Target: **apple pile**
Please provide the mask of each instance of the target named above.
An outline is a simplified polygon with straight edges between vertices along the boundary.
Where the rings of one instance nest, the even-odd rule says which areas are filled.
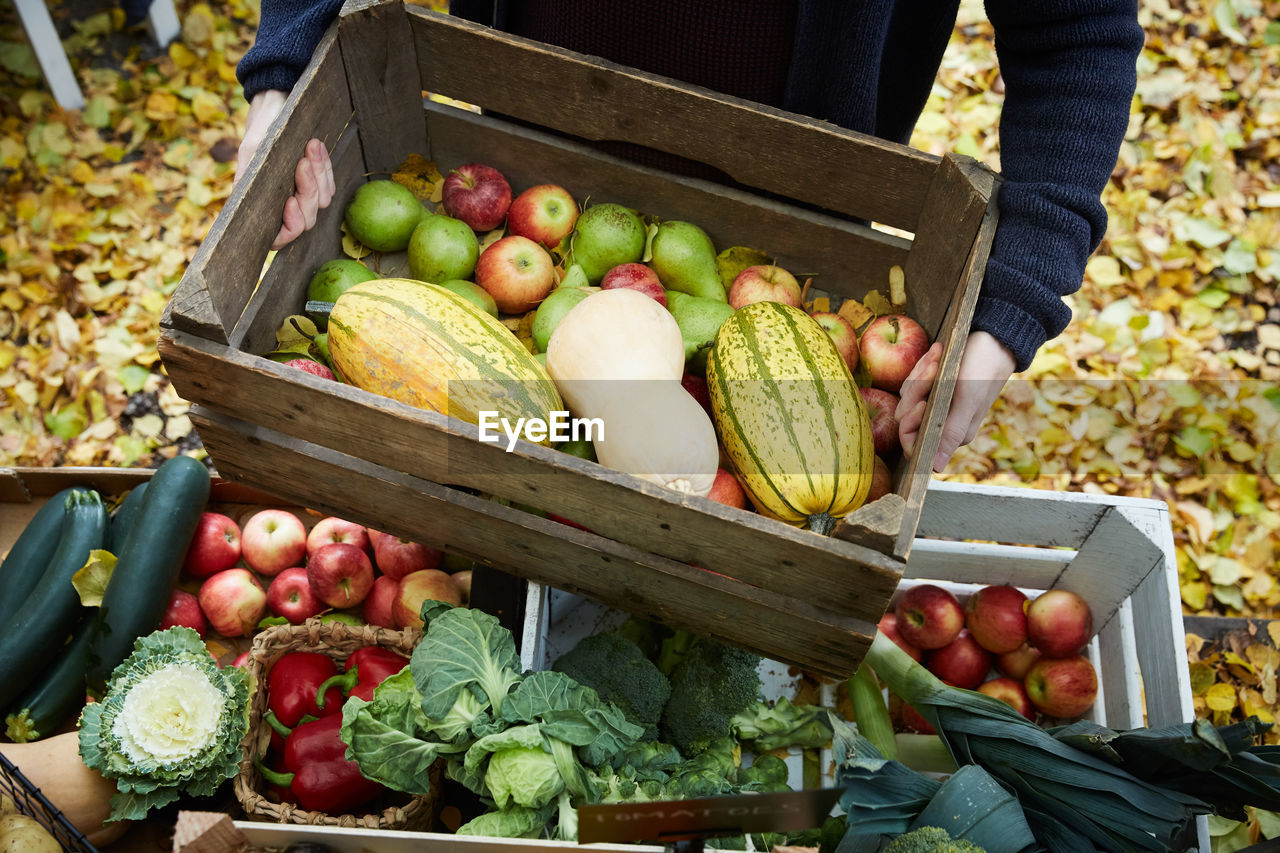
[[[979,588],[962,602],[949,590],[934,584],[919,584],[903,591],[879,623],[879,629],[946,684],[987,694],[1004,701],[1034,722],[1038,714],[1053,720],[1077,719],[1093,706],[1099,684],[1093,665],[1082,653],[1092,634],[1092,614],[1086,601],[1065,588],[1046,591],[1031,599],[1011,585],[990,585]],[[902,704],[901,713],[903,728],[932,734],[931,726],[910,705]]]
[[[226,514],[204,511],[186,556],[179,588],[175,589],[160,628],[184,625],[204,636],[210,627],[225,638],[246,637],[259,627],[268,613],[291,624],[300,624],[309,618],[334,614],[346,620],[395,629],[422,626],[419,614],[422,602],[430,598],[464,606],[470,594],[470,569],[449,573],[443,570],[448,558],[441,550],[331,516],[321,518],[309,528],[300,516],[286,509],[269,508],[256,510],[240,524]]]

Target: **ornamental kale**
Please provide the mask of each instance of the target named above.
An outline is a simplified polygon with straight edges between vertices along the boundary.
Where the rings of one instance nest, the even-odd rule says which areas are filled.
[[[88,704],[80,716],[79,751],[85,765],[116,781],[118,793],[112,797],[109,821],[144,819],[149,811],[188,796],[209,796],[237,773],[242,739],[248,730],[249,682],[246,670],[236,667],[219,668],[196,632],[186,627],[175,627],[137,639],[133,653],[113,671],[102,701]]]

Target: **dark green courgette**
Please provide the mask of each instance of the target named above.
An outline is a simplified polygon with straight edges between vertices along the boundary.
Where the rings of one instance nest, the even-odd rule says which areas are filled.
[[[122,545],[140,513],[142,501],[150,481],[144,481],[132,489],[115,511],[111,518],[106,549],[114,554]]]
[[[207,467],[192,457],[179,455],[163,463],[150,480],[137,517],[115,556],[117,563],[96,614],[86,673],[88,691],[101,694],[112,672],[131,652],[136,639],[157,629],[167,606],[209,495],[211,480]]]
[[[84,676],[88,663],[93,624],[92,615],[85,615],[53,665],[33,682],[23,694],[13,703],[11,712],[5,719],[7,737],[16,742],[25,743],[44,738],[65,722],[83,706],[86,696]]]
[[[16,612],[0,628],[0,709],[6,708],[49,664],[50,650],[60,648],[66,641],[77,621],[85,615],[76,590],[72,585],[72,577],[87,561],[90,551],[101,548],[105,541],[109,519],[106,506],[98,492],[87,489],[76,489],[66,498],[67,514],[57,548],[44,575]]]
[[[66,511],[66,500],[74,488],[66,488],[50,498],[26,525],[0,566],[0,586],[5,592],[0,598],[0,625],[4,624],[17,611],[43,575],[57,547]]]

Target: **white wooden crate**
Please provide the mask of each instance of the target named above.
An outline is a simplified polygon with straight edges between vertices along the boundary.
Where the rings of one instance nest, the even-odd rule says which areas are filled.
[[[1099,673],[1099,696],[1087,718],[1116,729],[1177,724],[1194,718],[1173,539],[1167,505],[1155,500],[933,481],[930,486],[900,588],[931,581],[965,595],[982,585],[1012,584],[1032,596],[1056,587],[1074,591],[1091,604],[1095,633],[1086,653]],[[530,584],[522,645],[522,662],[526,669],[544,669],[585,635],[617,624],[626,616],[558,590]],[[783,665],[766,660],[761,669],[767,697],[787,695],[796,675]],[[1208,853],[1207,822],[1199,819],[1200,848]]]

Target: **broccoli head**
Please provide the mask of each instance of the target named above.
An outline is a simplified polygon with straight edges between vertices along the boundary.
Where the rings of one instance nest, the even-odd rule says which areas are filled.
[[[696,746],[713,739],[730,736],[733,717],[759,699],[761,683],[758,672],[760,657],[749,652],[706,638],[700,638],[691,644],[671,671],[670,696],[661,715],[660,727],[663,741],[673,744],[685,755],[693,754]]]
[[[918,828],[894,838],[880,853],[986,853],[983,849],[967,841],[954,839],[942,828],[931,826]]]
[[[657,740],[662,711],[669,698],[671,687],[667,679],[633,641],[616,631],[608,631],[584,638],[571,650],[557,659],[552,666],[553,670],[566,674],[580,684],[593,688],[602,700],[617,705],[628,721],[645,728],[641,741]]]

